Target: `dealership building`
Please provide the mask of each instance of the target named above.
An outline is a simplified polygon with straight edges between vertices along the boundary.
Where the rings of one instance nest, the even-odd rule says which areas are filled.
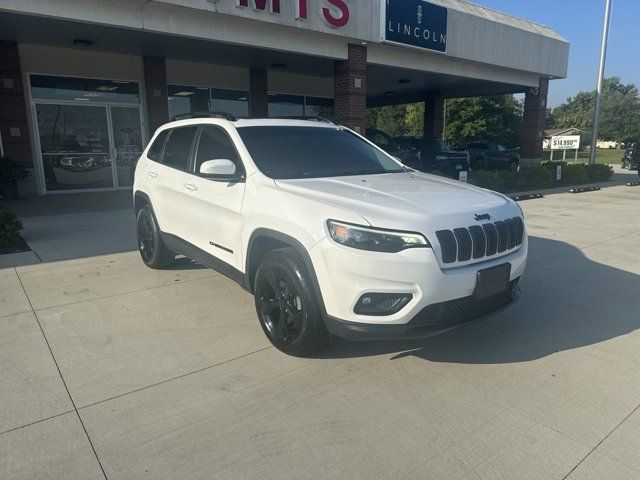
[[[425,136],[441,137],[444,129],[446,98],[515,93],[525,93],[524,115],[519,147],[523,160],[540,160],[549,80],[566,77],[569,44],[550,28],[460,0],[154,0],[0,0],[0,153],[24,162],[33,172],[21,186],[21,195],[131,188],[133,165],[156,128],[178,115],[211,110],[228,112],[236,116],[330,116],[337,122],[363,133],[367,107],[416,102],[425,102]]]

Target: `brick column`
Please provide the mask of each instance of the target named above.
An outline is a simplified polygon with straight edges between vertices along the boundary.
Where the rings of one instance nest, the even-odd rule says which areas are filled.
[[[29,168],[33,167],[32,151],[30,138],[27,109],[18,48],[16,43],[12,42],[0,41],[0,132],[2,140],[4,155],[23,162]]]
[[[536,92],[530,90],[526,92],[522,125],[520,133],[520,154],[523,165],[539,163],[542,158],[543,142],[545,123],[549,80],[546,78],[540,78],[539,87]]]
[[[359,133],[364,134],[365,126],[367,79],[367,50],[366,46],[349,44],[348,49],[348,59],[335,61],[335,93],[335,111],[334,115],[336,123],[352,128]]]
[[[268,117],[268,84],[267,71],[263,69],[251,68],[250,71],[250,90],[249,94],[250,116],[256,118],[264,118]]]
[[[434,93],[428,93],[425,98],[424,121],[424,129],[423,138],[438,138],[442,139],[444,135],[445,113],[445,100],[441,97]]]
[[[169,121],[168,94],[166,75],[165,59],[161,57],[145,57],[143,58],[146,97],[147,121],[150,137],[153,135],[157,128]]]

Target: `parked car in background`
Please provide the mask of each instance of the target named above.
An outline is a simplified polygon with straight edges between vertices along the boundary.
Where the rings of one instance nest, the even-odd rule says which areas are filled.
[[[404,163],[408,166],[417,170],[429,173],[437,173],[451,178],[458,179],[460,171],[470,171],[470,165],[467,152],[459,151],[450,148],[447,143],[437,138],[428,138],[398,137],[394,139],[397,143],[405,148],[414,148],[418,153],[418,157],[416,162],[410,163]]]
[[[472,168],[477,169],[487,169],[491,170],[506,169],[513,171],[518,171],[520,164],[520,157],[517,151],[508,149],[499,143],[487,141],[477,141],[467,145],[466,150],[469,154]]]
[[[640,147],[635,147],[627,148],[624,153],[622,158],[621,165],[622,168],[627,168],[630,170],[640,170],[640,157],[639,155],[640,151]]]
[[[365,135],[367,139],[386,152],[397,158],[405,164],[414,168],[413,165],[417,163],[419,159],[418,151],[412,146],[407,144],[401,145],[397,141],[384,131],[376,129],[367,129]]]

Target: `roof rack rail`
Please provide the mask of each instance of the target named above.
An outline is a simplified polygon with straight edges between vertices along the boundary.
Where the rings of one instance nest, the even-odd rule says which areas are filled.
[[[193,112],[182,114],[177,115],[173,117],[173,121],[181,120],[199,118],[219,118],[234,122],[238,119],[233,115],[227,112],[213,111],[208,111],[206,112]]]
[[[271,117],[274,118],[281,119],[300,120],[304,120],[322,122],[331,124],[335,123],[331,120],[325,117],[319,116],[283,116],[281,117]]]

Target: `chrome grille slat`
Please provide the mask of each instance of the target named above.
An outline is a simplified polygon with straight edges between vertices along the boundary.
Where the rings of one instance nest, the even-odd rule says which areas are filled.
[[[451,230],[441,230],[436,232],[436,236],[440,244],[443,263],[448,264],[456,262],[466,262],[472,259],[476,260],[512,250],[521,245],[524,238],[524,224],[521,218],[515,217],[508,219],[484,224],[458,228]]]

